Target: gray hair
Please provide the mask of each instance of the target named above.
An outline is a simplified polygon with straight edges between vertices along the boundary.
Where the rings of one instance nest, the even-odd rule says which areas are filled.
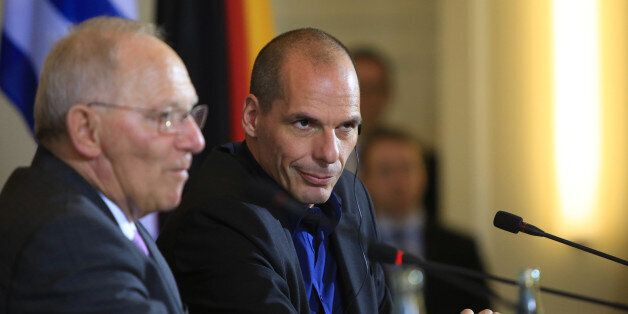
[[[35,136],[40,143],[53,138],[66,135],[65,118],[70,108],[75,104],[101,100],[102,95],[116,95],[119,90],[120,81],[116,79],[118,64],[117,50],[121,39],[136,36],[149,36],[161,38],[160,33],[154,25],[115,17],[98,17],[87,20],[75,27],[70,34],[56,43],[47,57],[42,71],[37,91],[34,110]]]

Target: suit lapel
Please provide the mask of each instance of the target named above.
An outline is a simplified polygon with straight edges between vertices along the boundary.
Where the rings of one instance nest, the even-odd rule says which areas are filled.
[[[362,306],[360,300],[355,300],[357,292],[361,289],[365,290],[368,287],[362,287],[363,284],[368,284],[363,280],[366,280],[367,268],[367,261],[363,253],[362,248],[365,244],[358,245],[362,239],[358,236],[359,232],[356,228],[359,224],[357,216],[350,212],[344,211],[339,223],[336,228],[332,239],[334,246],[335,255],[342,284],[345,288],[347,292],[343,294],[343,304],[345,307],[351,304],[359,308]]]
[[[172,303],[179,309],[183,308],[177,286],[173,275],[170,268],[157,247],[154,241],[145,229],[142,224],[136,221],[136,225],[140,234],[146,245],[150,254],[148,258],[153,266],[157,269],[161,280],[164,287],[166,287]]]

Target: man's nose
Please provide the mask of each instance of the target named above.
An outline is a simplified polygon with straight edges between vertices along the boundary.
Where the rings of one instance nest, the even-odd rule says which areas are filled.
[[[333,164],[338,160],[339,156],[339,140],[336,135],[335,130],[331,129],[329,130],[324,130],[319,136],[315,145],[314,152],[315,150],[315,159],[323,162],[327,164]]]
[[[198,153],[204,149],[205,145],[205,141],[202,133],[199,127],[193,119],[185,119],[180,126],[180,128],[176,144],[179,149],[190,152],[194,154]]]

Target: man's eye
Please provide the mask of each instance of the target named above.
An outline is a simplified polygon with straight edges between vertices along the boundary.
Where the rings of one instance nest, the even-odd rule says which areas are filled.
[[[295,122],[294,123],[295,126],[300,129],[307,129],[311,124],[309,120],[305,119],[302,119]]]
[[[164,121],[172,121],[173,111],[164,111],[159,113],[159,120],[163,122]]]
[[[356,127],[355,123],[350,122],[342,124],[339,128],[341,131],[348,132],[352,131]]]

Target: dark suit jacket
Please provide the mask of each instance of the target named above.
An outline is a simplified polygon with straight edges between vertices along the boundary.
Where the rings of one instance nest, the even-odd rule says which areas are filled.
[[[427,260],[463,267],[474,270],[484,272],[484,268],[475,243],[471,238],[446,229],[432,223],[426,225],[425,236],[425,254]],[[476,312],[490,307],[488,297],[475,295],[427,272],[426,276],[424,297],[427,310],[427,313],[458,313],[465,308],[470,308]],[[485,281],[470,280],[484,289],[488,289]],[[457,283],[461,283],[458,278],[454,276],[450,279]]]
[[[183,299],[191,313],[227,312],[246,313],[310,313],[298,258],[293,243],[291,233],[299,219],[305,212],[305,206],[290,198],[257,164],[244,144],[228,144],[216,149],[210,154],[197,174],[191,180],[180,207],[166,224],[158,240],[158,244],[172,268],[180,288]],[[342,289],[343,304],[349,313],[368,313],[389,312],[390,301],[380,264],[368,262],[364,253],[368,241],[377,238],[372,213],[372,205],[364,187],[348,173],[344,173],[334,190],[342,200],[342,216],[332,236],[332,242]]]
[[[11,176],[0,194],[0,313],[182,313],[183,309],[174,279],[164,259],[144,229],[138,224],[139,229],[152,256],[146,257],[123,234],[108,208],[94,189],[76,172],[40,146],[30,167],[17,169]]]

